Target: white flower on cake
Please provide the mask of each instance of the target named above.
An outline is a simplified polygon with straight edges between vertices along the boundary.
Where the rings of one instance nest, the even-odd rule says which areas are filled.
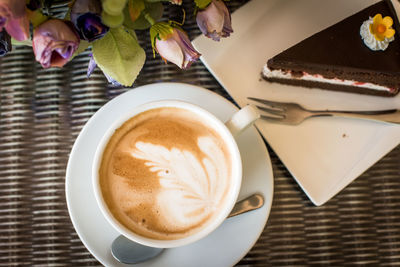
[[[395,30],[391,28],[393,24],[393,21],[391,17],[387,16],[383,19],[381,14],[376,14],[373,19],[371,17],[361,25],[360,32],[361,37],[363,40],[365,45],[369,48],[374,51],[382,50],[382,51],[386,50],[390,42],[394,41]]]
[[[226,159],[222,150],[212,138],[206,137],[200,137],[197,142],[200,149],[204,154],[204,158],[199,158],[193,153],[189,151],[176,148],[167,149],[166,147],[143,142],[137,142],[135,150],[130,153],[133,157],[144,160],[152,172],[157,172],[162,189],[160,193],[157,197],[158,204],[161,210],[161,215],[166,213],[165,220],[171,219],[170,224],[182,228],[200,223],[208,217],[216,208],[222,200],[228,179],[227,165]]]

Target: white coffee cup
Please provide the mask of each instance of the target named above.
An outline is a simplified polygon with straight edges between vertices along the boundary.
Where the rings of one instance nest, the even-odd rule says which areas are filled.
[[[234,137],[251,125],[259,118],[259,114],[257,110],[254,106],[249,105],[236,112],[226,124],[222,122],[212,114],[206,110],[196,105],[181,101],[171,100],[163,100],[144,104],[133,108],[119,117],[115,121],[104,134],[97,148],[93,162],[92,169],[92,183],[97,203],[102,213],[109,223],[121,234],[133,241],[147,246],[165,248],[177,247],[192,243],[206,236],[218,227],[228,216],[237,200],[241,185],[242,179],[242,163],[240,153]],[[193,112],[199,116],[219,134],[227,144],[232,159],[231,180],[230,186],[225,204],[219,211],[218,215],[214,217],[214,219],[198,232],[180,239],[168,240],[153,239],[148,237],[142,236],[128,229],[113,216],[103,198],[99,180],[99,170],[104,150],[107,145],[109,140],[116,130],[128,120],[133,117],[145,111],[164,107],[174,107],[184,109]]]

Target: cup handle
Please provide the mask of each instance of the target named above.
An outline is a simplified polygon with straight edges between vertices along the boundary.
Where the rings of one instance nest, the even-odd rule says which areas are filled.
[[[238,136],[239,134],[249,127],[254,124],[254,123],[260,116],[260,114],[258,110],[255,106],[251,105],[247,105],[235,113],[225,124],[230,131],[234,137]]]

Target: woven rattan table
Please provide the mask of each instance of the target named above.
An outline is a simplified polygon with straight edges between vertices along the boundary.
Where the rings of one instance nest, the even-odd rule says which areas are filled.
[[[99,265],[80,241],[70,221],[66,205],[64,183],[68,156],[75,139],[85,123],[102,105],[117,95],[141,85],[166,81],[182,82],[199,85],[231,99],[200,61],[186,71],[181,71],[171,64],[166,65],[158,57],[153,60],[148,34],[145,30],[137,33],[148,56],[145,66],[132,88],[110,87],[100,71],[96,70],[90,79],[85,78],[89,51],[77,57],[62,69],[43,69],[36,63],[30,48],[14,48],[13,52],[0,60],[0,258],[0,266],[48,265],[53,266],[74,266]],[[276,155],[270,150],[274,174],[275,191],[272,209],[267,225],[255,246],[237,265],[245,266],[329,265],[336,266],[351,265],[400,266],[400,147],[398,146],[325,205],[316,208],[307,198]],[[192,39],[200,33],[193,18],[188,18],[184,27]],[[226,2],[232,12],[247,1]],[[167,7],[165,14],[171,17],[179,13],[179,9]],[[193,13],[192,3],[184,3],[188,15]],[[61,3],[53,11],[57,13],[65,10],[65,4]]]

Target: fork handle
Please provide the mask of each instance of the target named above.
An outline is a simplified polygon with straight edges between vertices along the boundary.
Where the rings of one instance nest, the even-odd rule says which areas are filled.
[[[382,121],[392,123],[400,123],[400,110],[392,109],[393,110],[371,111],[332,111],[328,110],[324,111],[312,111],[311,113],[313,117],[318,116],[338,116],[342,117],[355,118],[371,120]]]

